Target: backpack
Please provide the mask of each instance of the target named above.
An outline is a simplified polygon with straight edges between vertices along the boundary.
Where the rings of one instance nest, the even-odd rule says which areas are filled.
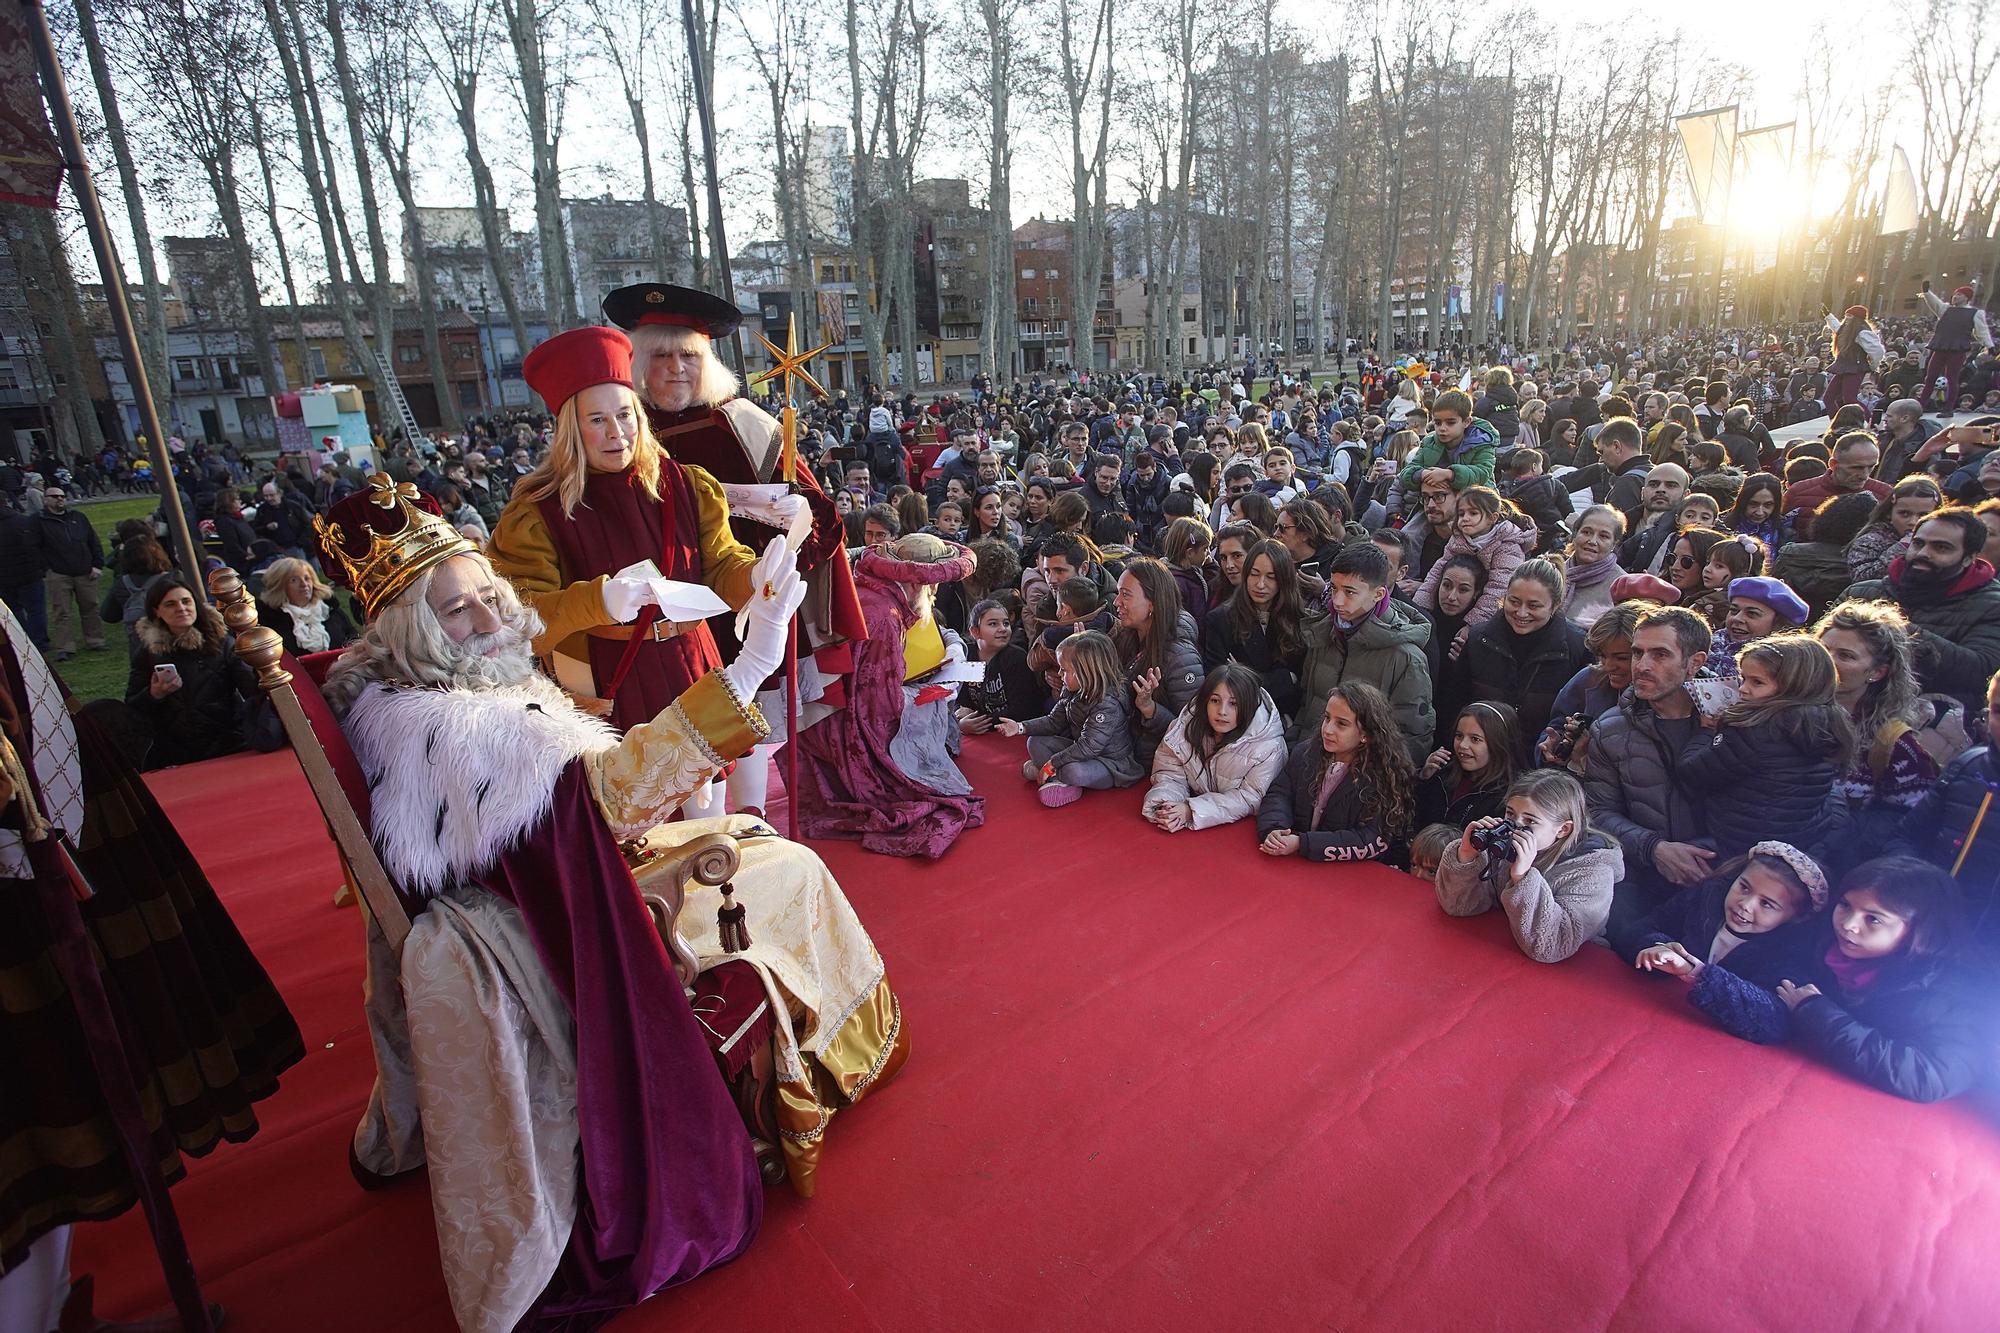
[[[899,437],[892,432],[871,432],[867,437],[871,470],[878,475],[893,475],[903,464],[903,451]]]
[[[1896,745],[1905,735],[1914,734],[1916,741],[1940,770],[1974,744],[1966,729],[1963,705],[1944,695],[1928,694],[1920,697],[1919,703],[1928,710],[1931,720],[1922,727],[1914,727],[1904,720],[1892,720],[1878,729],[1867,755],[1869,771],[1878,779],[1887,771]]]

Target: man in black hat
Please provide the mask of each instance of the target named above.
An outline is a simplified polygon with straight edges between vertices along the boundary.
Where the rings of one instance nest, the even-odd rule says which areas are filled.
[[[603,299],[604,317],[630,334],[634,350],[632,373],[654,436],[672,459],[703,469],[726,486],[782,482],[782,439],[778,421],[739,393],[739,381],[714,351],[714,341],[736,332],[742,313],[722,298],[696,289],[646,282],[616,289]],[[808,465],[795,468],[794,495],[805,502],[812,516],[812,531],[797,551],[798,568],[808,581],[801,636],[809,650],[821,650],[868,636],[846,555],[843,523]],[[753,760],[736,766],[729,781],[732,808],[762,814],[767,763]],[[766,543],[778,530],[739,515],[730,524],[741,541]],[[718,617],[710,626],[725,661],[734,661],[736,646],[732,617]],[[782,704],[765,714],[782,730]],[[773,676],[765,690],[776,691],[783,677]],[[836,674],[829,655],[826,674]]]

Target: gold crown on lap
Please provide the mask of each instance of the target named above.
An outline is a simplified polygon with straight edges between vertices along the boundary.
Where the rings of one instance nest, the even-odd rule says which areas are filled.
[[[313,523],[323,567],[330,578],[356,593],[371,619],[430,569],[457,555],[474,553],[477,549],[443,518],[435,500],[409,483],[395,483],[386,473],[372,473],[363,489],[336,504],[325,517],[316,517]]]

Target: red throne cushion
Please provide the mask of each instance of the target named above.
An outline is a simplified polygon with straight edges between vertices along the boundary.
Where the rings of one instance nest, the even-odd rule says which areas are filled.
[[[287,652],[282,665],[293,674],[295,695],[321,749],[364,830],[369,828],[371,804],[369,789],[360,765],[320,689],[330,668],[340,655],[340,650],[331,650],[296,658]]]

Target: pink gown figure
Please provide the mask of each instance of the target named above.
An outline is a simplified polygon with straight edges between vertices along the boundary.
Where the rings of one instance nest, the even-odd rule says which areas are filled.
[[[962,831],[984,823],[984,805],[950,760],[956,737],[949,693],[933,701],[919,688],[906,685],[905,639],[911,628],[929,616],[935,585],[964,579],[974,568],[974,555],[964,547],[921,532],[862,555],[855,583],[870,635],[857,645],[847,705],[804,730],[800,736],[799,808],[801,832],[807,836],[858,839],[867,850],[890,855],[940,857]]]

